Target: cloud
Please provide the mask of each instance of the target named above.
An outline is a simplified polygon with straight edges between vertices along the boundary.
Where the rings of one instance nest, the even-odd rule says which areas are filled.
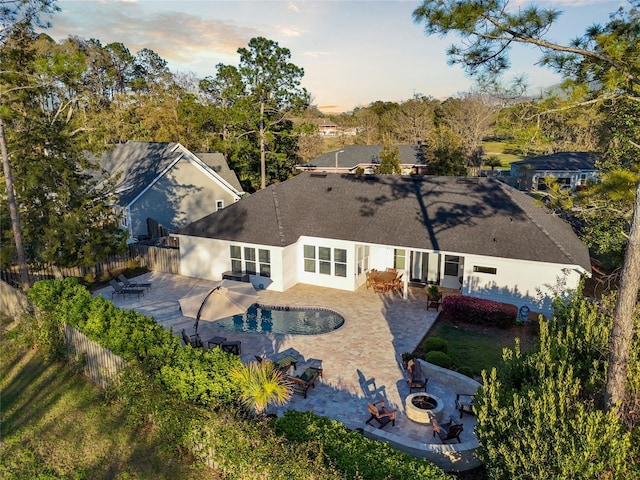
[[[298,6],[292,1],[290,1],[287,6],[288,9],[297,13],[301,11],[300,10]]]
[[[314,58],[318,58],[323,56],[330,55],[329,52],[319,51],[307,51],[303,53],[303,56]]]
[[[247,45],[250,38],[262,35],[258,30],[239,25],[231,21],[211,20],[184,12],[152,12],[144,8],[143,4],[129,0],[125,1],[100,3],[94,2],[65,2],[62,13],[53,18],[53,26],[47,33],[57,39],[65,38],[71,34],[87,38],[96,38],[104,44],[115,42],[121,42],[134,53],[143,48],[150,48],[170,62],[188,63],[198,57],[206,54],[210,57],[227,58],[235,55],[238,48]]]
[[[276,26],[276,30],[282,35],[286,37],[297,37],[302,35],[303,31],[293,28],[280,26]]]

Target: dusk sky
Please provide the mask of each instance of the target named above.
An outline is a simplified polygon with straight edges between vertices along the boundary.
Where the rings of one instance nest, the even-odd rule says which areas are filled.
[[[58,41],[71,35],[99,39],[104,44],[122,41],[133,54],[146,46],[168,61],[173,72],[192,72],[199,78],[215,75],[215,66],[219,63],[238,65],[237,48],[246,46],[251,38],[261,35],[291,50],[291,61],[306,71],[302,83],[313,96],[313,103],[325,113],[347,111],[377,100],[400,102],[420,94],[442,99],[468,90],[474,85],[459,66],[447,66],[446,48],[458,38],[425,37],[422,26],[413,22],[412,13],[420,4],[419,0],[403,1],[309,1],[287,0],[258,1],[166,0],[58,0],[62,11],[51,19],[53,27],[46,32]],[[595,23],[607,23],[609,14],[628,2],[620,0],[539,0],[532,3],[564,11],[562,16],[547,38],[560,43],[582,34],[587,27]],[[551,71],[533,66],[540,52],[532,47],[520,47],[512,53],[512,74],[526,73],[531,95],[557,82],[558,78]],[[509,8],[517,8],[532,2],[512,0]]]

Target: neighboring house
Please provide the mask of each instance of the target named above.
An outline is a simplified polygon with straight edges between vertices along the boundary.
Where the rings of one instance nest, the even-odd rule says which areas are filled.
[[[589,251],[565,222],[538,206],[531,197],[495,179],[423,176],[371,175],[346,175],[305,172],[282,183],[272,185],[219,212],[214,213],[183,228],[175,234],[180,240],[181,274],[216,281],[226,272],[243,272],[256,287],[284,291],[298,283],[355,291],[364,284],[368,270],[394,267],[404,272],[405,288],[408,281],[420,284],[436,283],[444,287],[460,289],[463,294],[528,306],[539,311],[549,312],[554,288],[575,288],[582,275],[591,273]]]
[[[234,172],[230,170],[223,155],[217,152],[193,153],[178,143],[130,142],[119,144],[102,155],[99,160],[100,166],[110,178],[117,178],[115,190],[117,199],[115,207],[121,219],[121,229],[128,231],[131,241],[159,237],[186,225],[204,216],[237,202],[244,193]]]
[[[320,135],[325,136],[333,136],[337,135],[338,131],[337,125],[328,119],[319,119],[317,122]]]
[[[599,170],[594,166],[600,154],[587,152],[559,152],[554,154],[529,158],[511,163],[511,176],[518,189],[529,191],[533,190],[542,191],[547,189],[546,181],[553,180],[559,183],[564,188],[569,188],[574,191],[586,186],[588,182],[597,181],[599,176]]]
[[[362,173],[369,174],[375,173],[380,164],[380,154],[383,148],[381,145],[348,145],[336,151],[325,153],[305,164],[296,166],[299,170],[306,171],[341,173],[355,173],[359,168]],[[403,174],[421,173],[425,166],[423,151],[420,145],[399,145],[399,158]]]

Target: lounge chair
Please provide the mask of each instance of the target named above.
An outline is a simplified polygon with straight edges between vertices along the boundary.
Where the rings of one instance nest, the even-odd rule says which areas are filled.
[[[119,284],[119,283],[112,279],[108,282],[113,287],[112,298],[116,294],[122,295],[125,299],[127,294],[137,295],[139,299],[141,295],[144,295],[144,290],[135,288],[126,288]]]
[[[395,425],[396,415],[397,411],[388,409],[385,405],[385,400],[381,400],[373,403],[368,402],[367,407],[370,414],[370,418],[366,422],[366,424],[370,424],[371,421],[376,420],[379,424],[378,428],[382,428],[386,425],[391,422],[393,427]]]
[[[315,388],[315,382],[320,375],[321,371],[313,367],[309,367],[301,374],[297,376],[285,375],[285,379],[288,381],[291,386],[294,393],[302,394],[304,398],[307,398],[307,393],[310,388]]]
[[[146,283],[130,282],[128,278],[122,274],[120,274],[119,276],[118,274],[118,279],[122,284],[125,288],[145,288],[148,290],[151,288],[152,284],[150,283]]]
[[[185,346],[190,346],[194,348],[203,348],[203,343],[200,337],[197,333],[195,335],[191,335],[191,337],[186,331],[186,329],[182,329],[182,338],[185,344]]]
[[[421,369],[419,364],[414,361],[416,360],[412,359],[407,363],[408,384],[410,389],[410,394],[415,390],[424,390],[426,393],[426,387],[428,380],[424,377]]]
[[[433,429],[433,436],[439,435],[438,436],[443,444],[447,441],[451,439],[457,439],[459,443],[462,443],[460,439],[460,435],[463,430],[463,425],[455,422],[455,420],[451,416],[449,422],[443,424],[439,424],[435,416],[431,415],[430,419]]]
[[[473,395],[469,394],[463,394],[457,393],[456,398],[455,405],[456,403],[456,409],[460,411],[460,418],[463,418],[463,413],[468,413],[474,415],[473,406]]]

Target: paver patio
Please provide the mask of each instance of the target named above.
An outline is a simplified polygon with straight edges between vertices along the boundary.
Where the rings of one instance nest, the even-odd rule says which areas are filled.
[[[387,425],[384,430],[413,441],[439,443],[433,439],[431,426],[415,423],[404,415],[404,398],[410,394],[401,362],[401,353],[413,351],[435,320],[438,313],[432,309],[428,311],[426,294],[421,288],[410,289],[408,300],[390,293],[379,294],[363,287],[354,292],[298,284],[285,292],[259,291],[259,302],[268,305],[325,307],[340,313],[345,319],[344,325],[335,331],[319,335],[289,335],[269,333],[240,333],[221,329],[213,322],[200,321],[199,332],[205,343],[209,337],[221,336],[242,342],[242,362],[253,361],[255,355],[271,356],[287,351],[294,351],[305,359],[322,359],[324,374],[314,389],[310,389],[306,400],[300,395],[294,395],[288,404],[278,408],[277,412],[287,409],[306,410],[341,421],[350,428],[363,428],[369,416],[366,406],[368,400],[384,398],[391,407],[399,410],[395,426]],[[140,298],[115,296],[114,301],[119,308],[130,309],[154,317],[159,324],[179,335],[184,327],[192,334],[194,319],[182,316],[178,303],[178,298],[208,291],[212,282],[204,280],[156,272],[152,272],[134,279],[140,282],[151,282],[153,287]],[[458,417],[454,404],[455,392],[443,384],[430,380],[426,390],[445,402],[443,418]],[[463,442],[473,439],[474,417],[466,415],[463,420],[466,428],[461,437]],[[111,299],[111,286],[96,293]]]

